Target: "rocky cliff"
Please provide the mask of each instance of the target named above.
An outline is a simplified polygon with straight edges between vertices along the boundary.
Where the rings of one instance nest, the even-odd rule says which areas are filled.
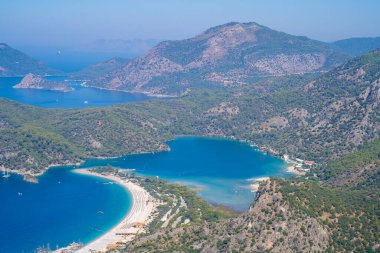
[[[162,231],[152,235],[133,242],[126,250],[126,252],[151,252],[152,250],[160,252],[255,252],[322,252],[327,248],[329,239],[329,233],[315,218],[309,217],[306,213],[298,212],[290,208],[283,195],[279,190],[279,186],[276,180],[269,181],[262,185],[257,193],[255,202],[249,210],[238,217],[225,220],[220,222],[208,223],[202,225],[179,228],[171,231]]]

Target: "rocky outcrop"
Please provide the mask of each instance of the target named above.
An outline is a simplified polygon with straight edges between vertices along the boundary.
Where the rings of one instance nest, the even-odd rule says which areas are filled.
[[[20,83],[13,86],[13,88],[24,89],[26,88],[35,89],[50,90],[64,92],[69,92],[73,90],[74,89],[70,87],[66,84],[62,82],[57,82],[48,80],[36,75],[29,73],[22,79]]]
[[[268,181],[263,184],[257,193],[255,202],[249,210],[238,217],[214,223],[210,223],[199,226],[184,227],[170,231],[162,231],[150,236],[144,237],[132,243],[126,250],[126,252],[150,252],[151,248],[152,250],[165,252],[175,248],[175,252],[187,252],[192,249],[196,252],[268,252],[322,252],[328,247],[329,241],[329,232],[314,218],[312,218],[305,214],[293,211],[284,200],[284,197],[278,189],[277,181]]]

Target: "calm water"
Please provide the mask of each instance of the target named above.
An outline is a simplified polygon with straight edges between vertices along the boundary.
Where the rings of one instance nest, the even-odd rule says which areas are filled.
[[[168,143],[172,151],[152,154],[131,155],[115,159],[99,160],[92,159],[83,164],[82,167],[87,167],[110,164],[116,167],[135,169],[137,174],[152,176],[156,176],[176,182],[198,189],[201,196],[213,203],[222,204],[238,210],[242,210],[247,209],[252,202],[254,197],[249,186],[250,182],[246,179],[268,176],[272,176],[285,177],[289,175],[285,171],[285,163],[280,159],[270,156],[265,155],[246,144],[241,142],[222,139],[216,139],[192,137],[186,137],[177,139]]]
[[[30,252],[38,246],[49,244],[52,249],[57,245],[64,246],[74,241],[89,242],[117,223],[130,208],[131,199],[127,192],[121,187],[115,184],[105,184],[107,180],[76,174],[71,171],[74,167],[54,167],[41,177],[39,184],[26,183],[19,177],[13,174],[9,179],[0,178],[0,252]],[[250,189],[247,179],[266,176],[288,176],[284,171],[284,163],[280,160],[271,156],[267,156],[240,142],[220,139],[189,137],[177,139],[168,143],[172,151],[152,154],[132,155],[116,159],[100,160],[89,160],[80,167],[87,167],[110,164],[119,167],[136,169],[137,174],[159,176],[173,182],[177,182],[198,189],[200,195],[213,203],[222,204],[241,210],[248,208],[252,201],[254,196]],[[105,213],[99,215],[98,210]]]
[[[114,226],[130,208],[131,200],[128,192],[120,186],[115,184],[104,184],[107,180],[90,177],[73,173],[65,168],[56,168],[48,171],[40,180],[39,184],[25,183],[20,176],[12,175],[9,179],[0,178],[0,253],[33,252],[37,247],[49,244],[51,248],[55,249],[57,245],[65,246],[74,241],[88,242],[102,234],[102,232]],[[104,215],[97,212],[103,211]]]
[[[22,78],[20,77],[10,77],[8,78],[0,78],[0,97],[11,99],[25,104],[48,108],[74,108],[97,107],[110,105],[118,103],[135,102],[153,99],[153,98],[143,94],[131,93],[115,91],[103,90],[92,88],[81,87],[78,82],[68,82],[75,90],[71,92],[65,93],[57,91],[40,90],[32,89],[15,89],[11,87],[20,82]],[[47,79],[59,81],[65,80],[65,77],[48,77]]]
[[[20,177],[13,175],[8,179],[0,178],[0,253],[31,252],[39,246],[50,244],[50,248],[65,246],[74,241],[89,242],[116,224],[130,208],[130,195],[121,187],[114,184],[105,184],[106,180],[75,174],[70,171],[71,167],[58,167],[48,171],[40,180],[39,184],[25,183]],[[238,210],[244,210],[252,203],[254,196],[249,187],[250,182],[246,179],[268,176],[288,177],[284,170],[285,164],[279,159],[265,155],[241,142],[218,139],[189,137],[177,139],[168,143],[172,151],[152,154],[131,155],[115,159],[99,160],[88,160],[81,167],[110,164],[122,168],[135,169],[138,175],[156,176],[197,189],[200,195],[212,203],[225,205]],[[12,89],[13,85],[19,82],[22,78],[0,78],[0,96],[15,100],[26,104],[50,108],[77,108],[112,105],[111,104],[146,100],[151,98],[143,95],[81,87],[74,83],[75,91],[68,93],[28,89]],[[54,80],[64,80],[64,77],[50,77]],[[105,214],[99,214],[100,210]]]

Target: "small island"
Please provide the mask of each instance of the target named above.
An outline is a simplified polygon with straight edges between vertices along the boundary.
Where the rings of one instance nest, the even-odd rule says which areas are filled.
[[[22,79],[20,83],[16,84],[13,88],[24,89],[28,88],[32,89],[51,90],[53,91],[68,92],[75,90],[63,82],[52,81],[45,79],[41,76],[30,73],[29,73]]]

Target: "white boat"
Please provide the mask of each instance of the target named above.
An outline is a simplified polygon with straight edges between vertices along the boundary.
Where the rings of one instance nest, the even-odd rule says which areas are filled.
[[[1,177],[5,178],[9,178],[10,176],[9,171],[8,173],[7,169],[4,169],[3,174],[3,176]]]

